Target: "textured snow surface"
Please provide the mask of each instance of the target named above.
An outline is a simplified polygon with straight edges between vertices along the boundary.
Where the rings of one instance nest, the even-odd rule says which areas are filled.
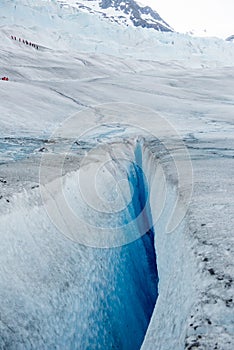
[[[135,29],[123,30],[118,26],[105,24],[89,14],[71,14],[70,9],[61,9],[54,1],[2,1],[0,5],[0,59],[1,75],[10,77],[8,82],[0,81],[0,239],[0,349],[138,349],[143,341],[142,349],[180,350],[185,349],[233,349],[234,339],[233,299],[234,291],[233,241],[234,151],[234,92],[233,43],[215,39],[194,39],[176,34],[158,33]],[[120,158],[141,162],[149,185],[150,201],[146,217],[154,222],[155,240],[152,244],[152,232],[127,245],[109,249],[94,248],[79,244],[80,237],[95,238],[105,215],[86,231],[77,226],[77,237],[62,234],[47,213],[39,185],[41,155],[48,155],[50,161],[45,169],[47,176],[44,185],[53,186],[57,172],[59,155],[64,155],[65,159],[63,175],[64,191],[73,211],[84,214],[87,221],[94,218],[91,210],[82,211],[77,190],[77,176],[86,168],[89,175],[101,159],[99,151],[87,157],[89,150],[99,150],[100,144],[113,161],[116,149],[120,150]],[[107,165],[102,175],[97,178],[97,190],[106,211],[116,197],[116,207],[127,207],[130,218],[140,209],[136,206],[126,206],[140,177],[122,170],[122,162],[115,162],[115,167]],[[171,232],[167,233],[167,224],[179,191],[187,211],[183,221]],[[193,194],[189,204],[184,200],[191,189],[191,179],[186,172],[190,165],[181,148],[180,139],[184,142],[191,157],[193,172]],[[57,127],[62,129],[67,118],[76,115],[76,128],[71,128],[64,138],[51,135]],[[10,38],[11,34],[40,44],[38,51]],[[179,189],[174,160],[183,171],[183,186]],[[96,206],[96,199],[88,177],[84,186]],[[159,281],[157,304],[157,278],[155,265],[156,254]],[[137,222],[130,232],[133,236],[140,226]],[[121,185],[118,194],[114,176],[109,174],[115,175]],[[55,191],[51,199],[56,201],[61,193]],[[112,230],[115,221],[111,220],[108,227]],[[73,145],[66,157],[67,145]],[[161,204],[165,209],[159,216]],[[79,142],[74,144],[74,133]],[[139,197],[144,202],[144,194]]]

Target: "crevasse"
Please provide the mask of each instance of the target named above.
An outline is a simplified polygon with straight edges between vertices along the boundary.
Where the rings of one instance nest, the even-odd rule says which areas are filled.
[[[158,274],[155,244],[161,226],[158,227],[155,236],[154,225],[156,207],[153,203],[161,201],[164,183],[161,179],[161,174],[154,159],[150,155],[145,144],[139,140],[122,149],[126,159],[131,160],[122,167],[117,165],[114,170],[120,169],[126,176],[131,196],[131,202],[126,204],[127,215],[123,214],[122,228],[126,227],[126,220],[136,222],[131,228],[138,231],[138,238],[132,242],[122,246],[104,249],[85,246],[71,240],[61,234],[48,216],[41,202],[39,190],[17,196],[11,204],[11,209],[2,219],[4,248],[1,253],[0,262],[5,268],[0,270],[2,302],[1,346],[13,349],[16,344],[27,349],[45,348],[88,349],[140,349],[147,331],[155,306],[158,295]],[[70,194],[74,196],[77,183],[76,172],[65,175],[65,186]],[[14,312],[9,319],[9,299],[11,303],[11,308]],[[77,201],[74,200],[73,209],[81,210],[76,205]],[[54,193],[53,200],[55,204],[58,193]],[[92,216],[94,222],[100,217],[100,212],[98,217]],[[104,177],[102,184],[107,185]],[[82,234],[90,234],[89,230]],[[95,224],[92,229],[96,231]],[[162,261],[162,253],[159,260]]]

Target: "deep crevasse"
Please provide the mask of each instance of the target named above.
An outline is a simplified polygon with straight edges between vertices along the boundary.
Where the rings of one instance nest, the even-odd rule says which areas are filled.
[[[128,214],[121,217],[132,221],[141,214],[143,208],[147,207],[144,215],[131,226],[131,230],[144,228],[144,224],[140,227],[142,219],[147,221],[148,232],[133,242],[120,247],[105,249],[86,247],[65,238],[56,229],[46,214],[37,192],[16,196],[12,211],[3,216],[2,225],[5,230],[4,246],[1,255],[1,297],[2,302],[1,345],[13,349],[16,343],[25,349],[54,347],[72,349],[76,348],[89,349],[140,349],[156,302],[158,278],[154,242],[154,233],[151,224],[151,215],[148,200],[150,186],[143,171],[141,157],[142,147],[137,141],[136,146],[128,155],[132,160],[121,168],[121,178],[125,172],[133,200],[126,206]],[[75,173],[69,174],[64,186],[73,191],[76,185]],[[8,302],[10,301],[14,315],[9,318]],[[103,178],[103,185],[107,183]]]

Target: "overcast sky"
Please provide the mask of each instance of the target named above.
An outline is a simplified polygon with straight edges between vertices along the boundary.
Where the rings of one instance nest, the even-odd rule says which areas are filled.
[[[193,30],[197,33],[195,34],[216,36],[224,38],[233,34],[234,34],[234,0],[139,0],[140,3],[148,5],[155,9],[165,21],[173,27],[177,31],[185,32]]]

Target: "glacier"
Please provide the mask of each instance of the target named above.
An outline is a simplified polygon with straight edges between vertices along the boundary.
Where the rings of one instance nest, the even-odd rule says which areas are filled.
[[[233,205],[234,183],[233,151],[234,147],[233,130],[234,44],[215,38],[194,38],[176,33],[162,33],[136,28],[123,28],[115,24],[105,23],[91,14],[78,12],[71,8],[61,8],[56,1],[5,1],[0,3],[0,60],[1,74],[9,76],[9,82],[0,81],[1,116],[0,121],[0,233],[1,237],[0,270],[0,349],[138,349],[151,350],[214,349],[231,350],[234,344],[233,295]],[[12,34],[39,44],[39,51],[11,39]]]

